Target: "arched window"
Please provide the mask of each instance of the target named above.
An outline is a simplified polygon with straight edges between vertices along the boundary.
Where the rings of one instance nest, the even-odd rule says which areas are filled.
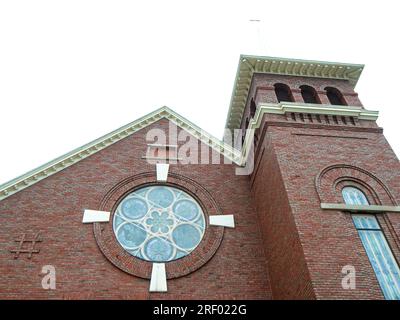
[[[278,83],[274,85],[276,97],[277,97],[278,102],[294,102],[294,100],[290,89],[287,85],[280,83]]]
[[[355,205],[369,205],[369,203],[364,193],[360,190],[354,187],[344,187],[342,190],[342,194],[344,201],[346,204]]]
[[[353,214],[352,219],[360,237],[362,243],[369,259],[385,298],[391,300],[400,300],[400,269],[377,219],[375,215],[371,214]],[[369,205],[368,201],[364,193],[357,188],[348,186],[342,189],[342,195],[346,204],[353,205]]]
[[[254,118],[256,111],[256,105],[253,98],[251,99],[250,108],[250,117],[253,118]]]
[[[331,87],[326,87],[325,89],[327,97],[332,105],[347,105],[347,104],[342,94],[338,89]]]
[[[300,85],[301,93],[301,94],[305,103],[319,104],[321,103],[317,93],[315,89],[312,87],[306,85],[302,85],[301,87]]]

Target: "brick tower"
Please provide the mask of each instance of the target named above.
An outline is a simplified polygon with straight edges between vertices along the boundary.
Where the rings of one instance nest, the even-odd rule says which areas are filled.
[[[247,144],[254,135],[254,168],[250,178],[250,186],[261,227],[273,299],[295,298],[340,299],[400,299],[400,278],[398,264],[400,260],[400,216],[398,203],[400,199],[400,166],[397,158],[376,122],[378,112],[365,109],[354,89],[364,66],[358,65],[249,56],[241,56],[227,122],[227,128],[249,129],[242,140]]]
[[[400,187],[399,162],[376,123],[378,112],[365,109],[353,90],[364,66],[346,64],[261,57],[241,56],[226,125],[227,129],[239,129],[240,134],[234,137],[243,149],[232,147],[232,143],[219,140],[167,107],[163,107],[0,186],[0,299],[317,299],[400,299],[400,273],[398,265],[400,258]]]

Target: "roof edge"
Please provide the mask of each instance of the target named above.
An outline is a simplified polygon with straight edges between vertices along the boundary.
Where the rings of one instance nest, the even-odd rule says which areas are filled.
[[[364,64],[357,64],[334,62],[285,58],[264,56],[246,55],[240,54],[239,61],[234,83],[228,112],[225,127],[231,129],[238,128],[247,100],[253,75],[255,73],[261,73],[281,75],[300,76],[307,77],[342,80],[348,80],[354,88],[355,87],[364,68]]]
[[[185,130],[207,145],[231,160],[235,163],[240,163],[241,153],[237,150],[213,136],[166,106],[164,106],[134,121],[123,126],[88,143],[48,162],[1,185],[0,186],[0,201],[50,176],[100,151],[163,118],[165,118],[173,122],[178,126]]]

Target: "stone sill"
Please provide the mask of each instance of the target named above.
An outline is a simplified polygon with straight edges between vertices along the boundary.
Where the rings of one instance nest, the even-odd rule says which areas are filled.
[[[321,209],[330,210],[338,210],[356,212],[400,212],[400,206],[396,206],[376,205],[350,205],[346,204],[326,203],[321,203]]]

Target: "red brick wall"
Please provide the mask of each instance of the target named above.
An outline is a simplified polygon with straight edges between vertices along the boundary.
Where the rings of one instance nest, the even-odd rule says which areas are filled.
[[[323,169],[331,165],[350,165],[363,170],[373,178],[379,180],[393,196],[392,200],[381,192],[379,185],[366,181],[377,195],[377,203],[392,205],[400,202],[400,167],[399,162],[383,135],[382,130],[372,121],[360,121],[355,125],[342,123],[338,125],[305,121],[294,121],[289,117],[277,115],[267,115],[264,119],[264,125],[260,130],[261,140],[256,157],[260,164],[256,169],[253,179],[252,191],[256,199],[256,206],[261,220],[271,281],[272,294],[274,298],[311,298],[314,294],[317,299],[383,299],[380,288],[349,213],[320,209],[320,201],[316,186],[316,178]],[[397,260],[400,261],[399,239],[400,235],[400,215],[391,213],[377,215],[379,221]],[[356,270],[356,290],[344,290],[341,285],[343,275],[340,270],[346,265],[353,265]],[[332,182],[342,177],[363,182],[364,174],[343,169],[335,171],[336,176],[330,176]],[[335,200],[341,202],[340,188],[337,186]],[[287,279],[292,279],[292,285]]]
[[[263,240],[265,252],[268,262],[268,269],[271,281],[271,287],[273,299],[311,299],[315,298],[309,274],[304,257],[300,240],[294,220],[277,158],[270,138],[266,137],[260,145],[259,156],[255,165],[255,170],[251,182],[251,186],[252,192],[255,198],[256,208],[258,213],[263,234]]]
[[[33,299],[59,298],[72,299],[76,298],[171,299],[270,299],[271,295],[265,258],[257,216],[251,196],[248,177],[234,175],[235,165],[171,165],[170,171],[195,180],[199,184],[208,190],[224,214],[235,214],[236,229],[225,229],[221,244],[213,257],[199,269],[183,277],[168,280],[168,293],[149,293],[149,280],[139,278],[128,274],[115,267],[100,251],[94,237],[92,224],[82,224],[83,209],[98,209],[103,198],[111,188],[124,179],[145,172],[153,171],[155,177],[155,165],[149,165],[143,158],[147,147],[145,139],[146,131],[154,127],[167,129],[168,123],[165,119],[140,131],[77,163],[0,202],[0,299],[16,298]],[[21,254],[17,260],[9,250],[16,246],[15,240],[24,233],[31,237],[40,230],[43,241],[36,246],[41,250],[29,260],[26,254]],[[42,265],[52,265],[56,268],[57,290],[44,290],[41,286],[42,275],[41,271]]]
[[[347,80],[327,79],[312,78],[308,77],[288,76],[283,76],[277,75],[257,73],[253,75],[252,81],[247,100],[246,105],[242,119],[241,127],[244,128],[247,118],[250,118],[250,107],[251,99],[253,98],[256,104],[263,103],[278,103],[274,89],[274,84],[279,83],[286,84],[291,90],[295,102],[304,103],[303,99],[300,92],[300,86],[305,85],[311,86],[315,89],[322,104],[330,104],[324,89],[326,87],[333,87],[338,89],[342,94],[348,106],[363,106],[352,86]]]
[[[101,252],[95,240],[92,225],[81,223],[84,209],[99,209],[103,199],[120,182],[143,173],[155,172],[155,165],[150,165],[142,158],[147,150],[146,132],[154,127],[168,129],[168,121],[162,120],[0,202],[0,298],[66,298],[187,299],[345,299],[383,299],[380,288],[349,213],[320,209],[321,199],[340,202],[340,188],[349,180],[364,182],[374,204],[398,204],[400,200],[399,162],[375,122],[328,117],[320,119],[315,115],[277,115],[269,114],[264,116],[261,127],[258,131],[259,141],[256,152],[255,171],[251,177],[235,175],[235,164],[208,165],[171,165],[171,172],[192,179],[207,190],[220,208],[222,214],[235,214],[236,229],[225,229],[222,241],[214,256],[194,272],[168,281],[168,293],[148,293],[149,280],[131,275],[114,266]],[[327,85],[341,89],[350,105],[362,105],[346,81],[260,75],[255,75],[249,97],[254,96],[258,85],[271,85],[276,82],[288,83],[292,88],[301,84],[313,85],[318,91]],[[378,214],[378,219],[396,258],[400,262],[400,214]],[[25,233],[31,238],[37,232],[41,232],[43,241],[36,246],[41,250],[29,260],[24,253],[16,260],[9,250],[16,247],[15,240]],[[57,273],[57,290],[41,289],[41,268],[45,265],[54,265]],[[356,269],[356,290],[343,290],[341,267],[352,264]],[[275,102],[274,92],[260,89],[256,95],[261,102]],[[317,181],[323,169],[331,166],[338,166],[319,187]],[[328,182],[347,177],[337,185],[330,187]]]

